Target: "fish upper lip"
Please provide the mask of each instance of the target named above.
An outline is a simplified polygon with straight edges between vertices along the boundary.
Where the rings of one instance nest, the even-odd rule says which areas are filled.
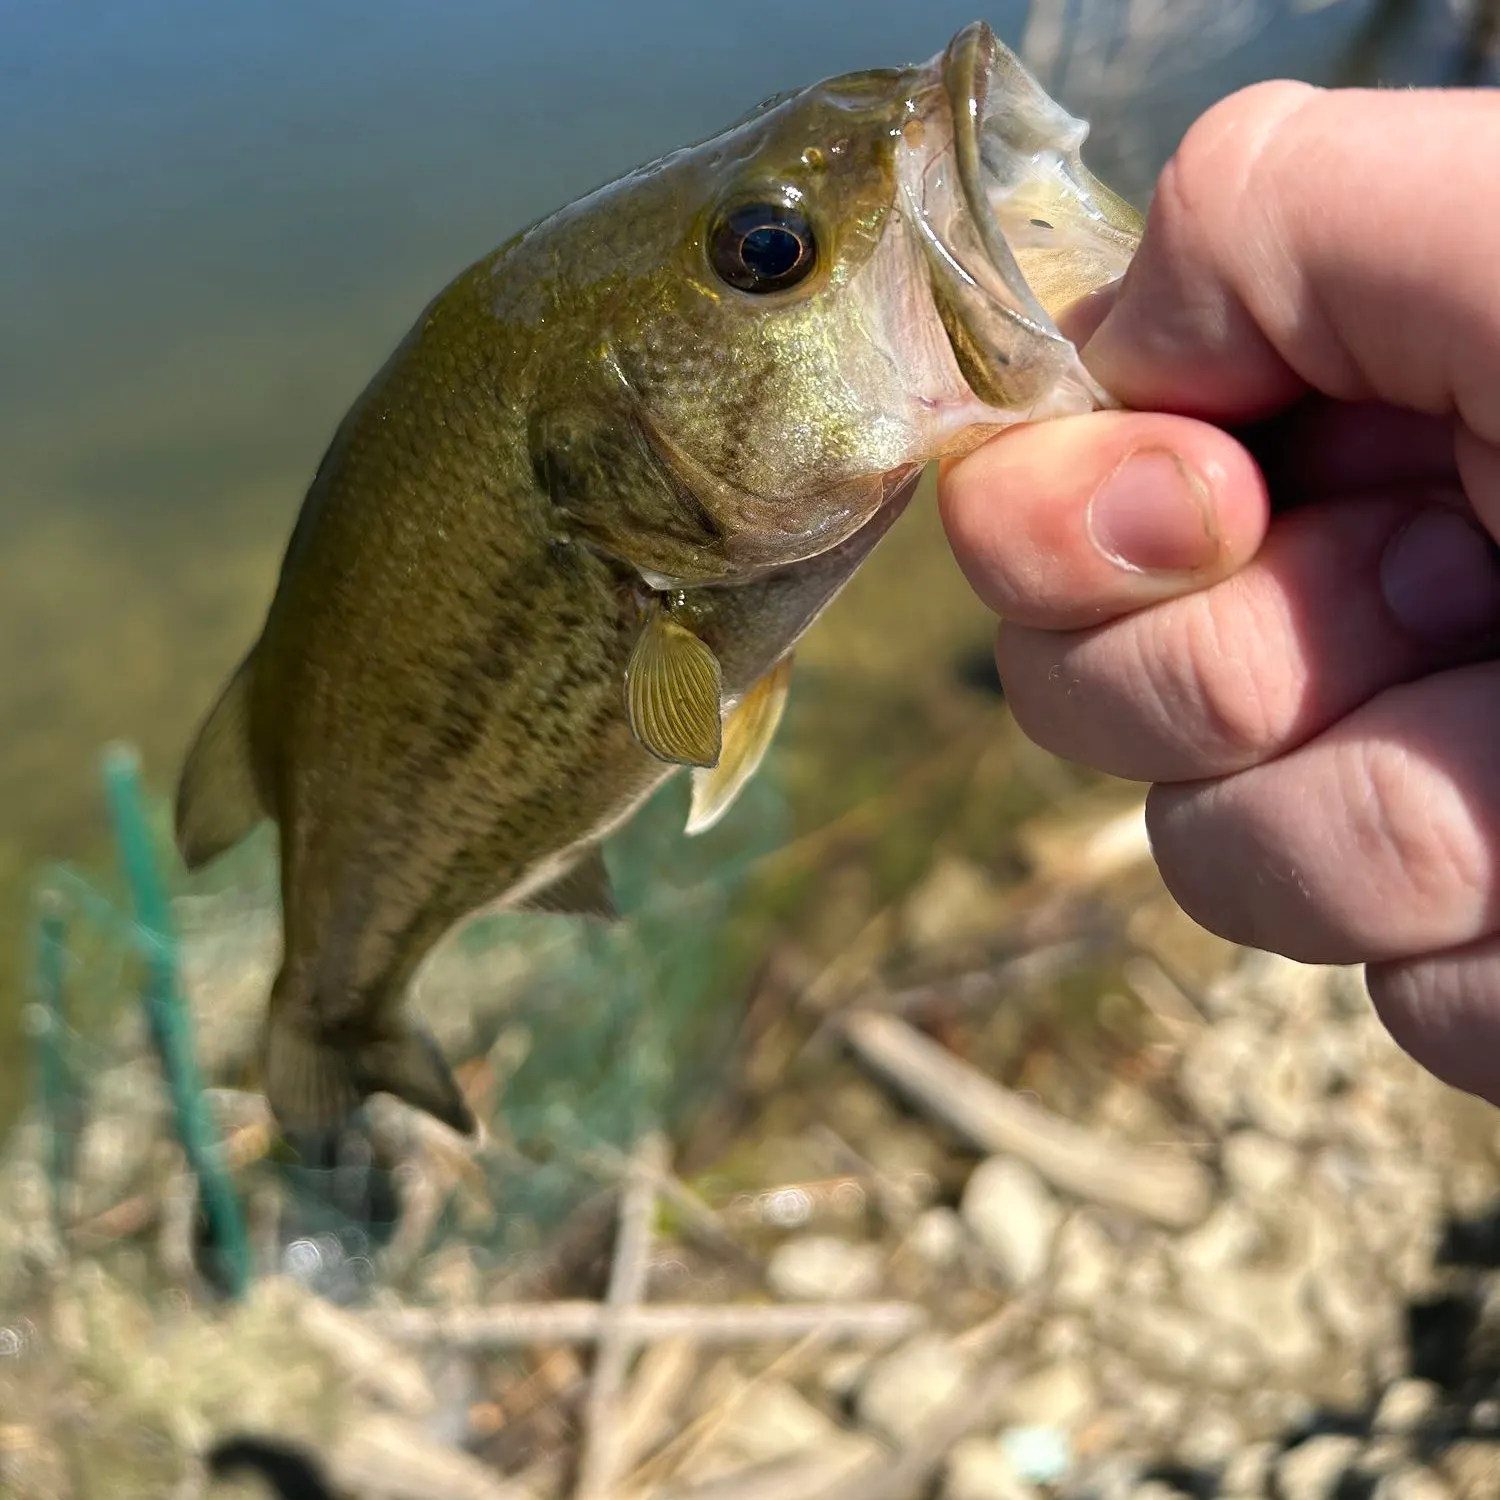
[[[1011,308],[1011,316],[1021,318],[1037,336],[1060,340],[1062,336],[1027,284],[998,220],[988,192],[981,143],[991,88],[996,79],[1001,48],[988,23],[979,20],[957,32],[941,58],[942,85],[951,115],[955,168],[964,205],[992,270],[998,273],[1010,295],[1021,305]]]

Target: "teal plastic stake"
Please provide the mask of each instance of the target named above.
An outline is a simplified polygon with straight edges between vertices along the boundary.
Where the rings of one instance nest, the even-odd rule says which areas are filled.
[[[60,1234],[66,1230],[65,1194],[70,1181],[79,1124],[70,1062],[65,999],[66,925],[60,900],[55,893],[42,892],[38,901],[34,962],[34,991],[37,1010],[34,1041],[37,1051],[38,1091],[48,1133],[48,1164],[55,1223]]]
[[[156,861],[140,791],[138,755],[127,746],[113,746],[106,752],[104,767],[106,790],[124,874],[131,892],[148,970],[144,1001],[148,1025],[161,1058],[173,1106],[177,1130],[190,1168],[198,1179],[200,1196],[231,1294],[239,1298],[247,1292],[250,1276],[250,1256],[240,1203],[220,1156],[195,1059],[190,1009],[181,988],[167,892]]]

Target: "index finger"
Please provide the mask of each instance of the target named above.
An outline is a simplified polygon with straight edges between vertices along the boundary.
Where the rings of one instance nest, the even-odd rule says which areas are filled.
[[[1161,175],[1143,239],[1111,308],[1083,349],[1085,361],[1103,384],[1128,405],[1232,422],[1248,421],[1281,408],[1309,388],[1346,401],[1380,401],[1426,413],[1457,414],[1482,440],[1500,441],[1500,300],[1495,297],[1495,266],[1500,263],[1500,210],[1493,192],[1494,161],[1500,157],[1500,96],[1488,91],[1323,91],[1299,84],[1272,82],[1233,94],[1199,119]]]

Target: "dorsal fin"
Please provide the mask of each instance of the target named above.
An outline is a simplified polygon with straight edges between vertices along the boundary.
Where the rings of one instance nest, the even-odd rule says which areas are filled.
[[[236,670],[200,729],[186,757],[179,783],[175,816],[176,840],[183,859],[190,871],[198,868],[243,839],[267,815],[257,791],[250,753],[248,703],[253,661],[253,653]]]

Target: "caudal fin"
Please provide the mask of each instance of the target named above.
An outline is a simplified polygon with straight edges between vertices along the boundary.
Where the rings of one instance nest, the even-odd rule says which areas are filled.
[[[330,1038],[274,1015],[267,1032],[265,1056],[265,1092],[273,1113],[284,1130],[303,1132],[331,1131],[340,1127],[369,1094],[387,1092],[426,1112],[458,1132],[473,1136],[478,1125],[437,1044],[426,1031],[411,1025],[396,1033],[363,1039]]]

